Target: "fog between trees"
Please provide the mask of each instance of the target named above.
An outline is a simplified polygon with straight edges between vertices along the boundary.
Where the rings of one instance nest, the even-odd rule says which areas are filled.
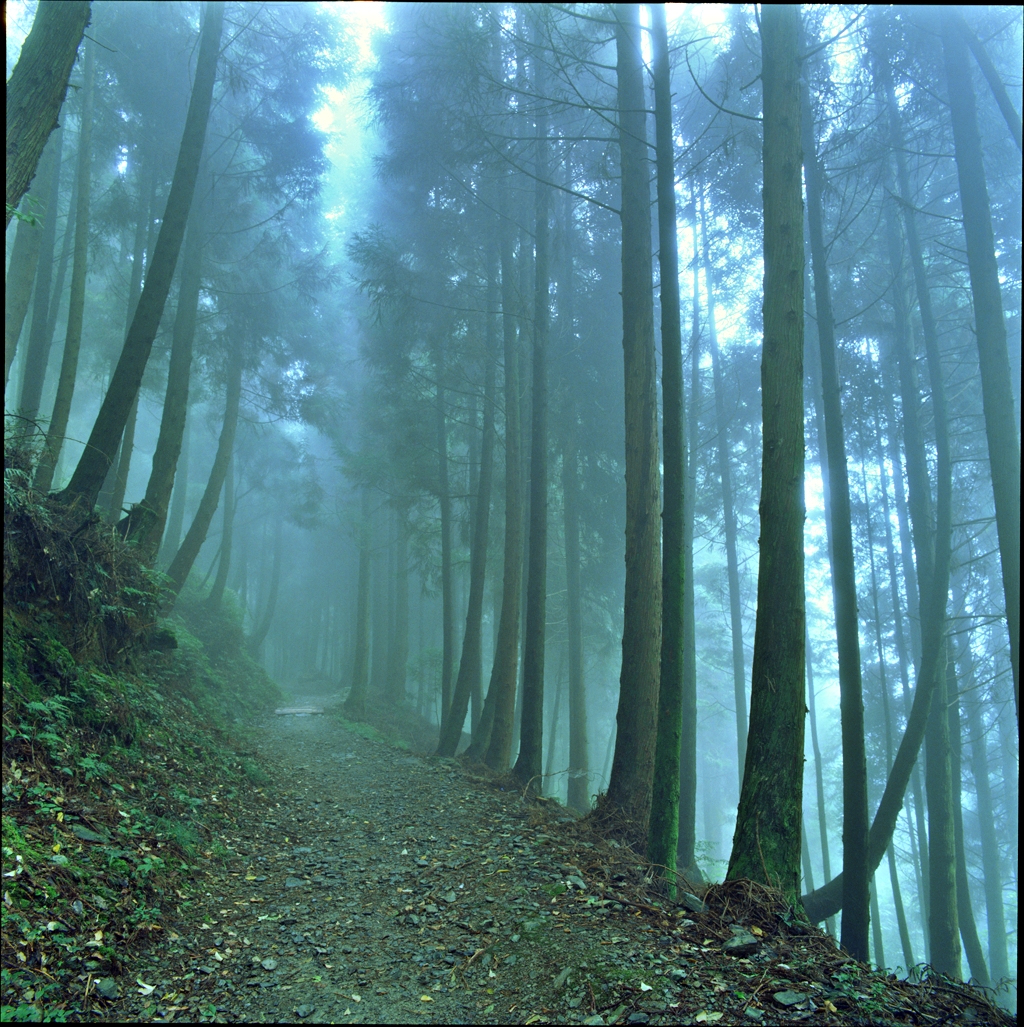
[[[36,485],[107,520],[168,576],[168,599],[230,607],[272,676],[296,695],[339,696],[354,720],[383,707],[433,726],[440,755],[460,752],[597,818],[606,831],[645,850],[670,891],[685,878],[750,877],[782,888],[858,957],[896,968],[927,961],[943,972],[997,985],[1016,966],[1022,15],[1018,7],[922,8],[833,6],[123,3],[8,5],[8,204],[6,332],[6,431],[38,448]],[[78,45],[56,131],[39,136],[60,96],[20,87],[32,66],[60,85]],[[61,6],[59,33],[41,14]]]

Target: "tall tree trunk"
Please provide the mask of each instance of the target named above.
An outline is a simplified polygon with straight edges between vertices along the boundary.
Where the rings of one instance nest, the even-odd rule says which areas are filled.
[[[901,128],[888,63],[878,60],[875,73],[887,105],[891,143],[897,171],[898,197],[904,208],[904,227],[913,270],[927,358],[936,436],[936,499],[934,529],[930,511],[930,492],[923,436],[918,420],[919,395],[906,321],[897,310],[895,340],[897,345],[910,508],[920,598],[921,648],[917,687],[904,732],[870,831],[868,846],[869,873],[878,866],[890,841],[929,719],[932,696],[942,677],[951,534],[952,478],[943,374],[922,251],[917,234],[905,162]],[[802,900],[811,920],[820,920],[840,909],[841,875]],[[891,206],[887,217],[887,240],[894,277],[894,306],[899,307],[901,248]],[[935,934],[931,931],[929,960],[938,967],[940,957],[952,965],[952,942],[946,941],[948,959],[935,951]],[[936,892],[936,881],[928,880],[929,905]],[[929,921],[939,926],[936,911],[929,909]],[[936,867],[936,858],[931,857],[928,868]],[[949,883],[955,889],[955,875]]]
[[[1014,401],[998,268],[971,74],[967,59],[967,44],[956,15],[943,11],[942,34],[961,203],[975,321],[984,413],[997,525],[1016,708],[1019,720],[1020,577],[1020,450],[1014,415]]]
[[[58,177],[62,130],[58,129],[43,153],[38,172],[32,184],[40,194],[40,209],[26,210],[26,220],[19,220],[5,284],[5,391],[32,296],[33,284],[42,289],[44,306],[48,297],[57,210],[54,198],[53,181]],[[44,242],[48,243],[50,264],[44,270],[39,262]]]
[[[893,743],[889,688],[879,602],[880,587],[877,576],[871,511],[865,464],[861,462],[863,497],[867,514],[866,520],[868,549],[871,575],[871,590],[880,681],[880,693],[885,732],[886,760],[886,773],[891,766]],[[908,969],[914,965],[914,961],[896,865],[894,845],[891,838],[886,849],[895,909],[905,964]],[[872,926],[878,939],[881,934],[881,928],[877,915],[877,902],[874,883],[872,881]],[[894,617],[899,618],[898,594],[894,608]],[[885,481],[883,477],[881,484],[884,497]],[[887,514],[888,504],[886,499],[883,504]],[[891,524],[887,524],[887,528],[891,537]],[[875,947],[880,950],[880,942]]]
[[[56,237],[56,224],[59,212],[59,190],[63,143],[63,129],[59,127],[52,139],[49,151],[50,157],[44,156],[44,163],[52,159],[52,166],[49,172],[38,258],[27,353],[23,361],[22,391],[30,362],[38,362],[38,355],[34,355],[43,336],[49,308]],[[16,335],[12,340],[13,326],[11,332],[5,332],[7,342],[6,351],[5,392],[7,387],[18,340]],[[50,351],[47,344],[46,355]]]
[[[951,810],[954,831],[957,916],[959,931],[972,979],[983,987],[991,987],[991,981],[979,938],[969,886],[964,839],[962,796],[962,747],[960,705],[960,694],[955,661],[950,658],[947,663],[947,685],[949,701],[946,708],[950,746]]]
[[[142,502],[134,507],[119,528],[124,536],[135,540],[143,554],[152,554],[158,546],[164,530],[179,460],[183,455],[183,443],[188,404],[191,365],[201,279],[203,246],[205,235],[197,217],[190,220],[184,247],[183,260],[173,332],[167,383],[159,433],[146,492]],[[187,475],[187,458],[184,469]]]
[[[708,302],[707,318],[709,347],[712,360],[713,382],[716,417],[716,438],[719,476],[721,486],[728,576],[733,684],[737,739],[737,770],[741,786],[746,749],[748,729],[743,637],[737,546],[737,525],[731,478],[731,452],[729,422],[725,407],[724,383],[717,337],[713,278],[704,194],[703,188],[700,196],[703,246],[703,261]]]
[[[827,825],[827,816],[823,780],[823,764],[818,737],[816,711],[816,695],[813,671],[813,653],[808,632],[805,621],[805,652],[808,713],[814,759],[817,807],[822,864],[825,881],[831,879],[830,854]],[[830,917],[827,926],[828,932],[834,936],[836,930]]]
[[[32,28],[22,47],[18,61],[7,83],[6,114],[6,227],[36,172],[37,166],[51,132],[58,127],[58,117],[65,98],[71,71],[86,27],[90,19],[90,3],[85,0],[50,0],[37,8]]]
[[[434,359],[437,378],[435,392],[436,443],[438,451],[438,495],[440,510],[441,547],[442,635],[441,698],[441,721],[443,722],[451,702],[452,681],[454,669],[454,622],[455,618],[452,569],[451,503],[448,462],[447,420],[445,411],[444,358],[440,342]]]
[[[520,722],[520,748],[512,773],[522,784],[539,793],[541,789],[546,628],[548,501],[548,388],[547,374],[549,321],[549,251],[548,122],[543,101],[536,116],[535,186],[535,236],[530,483],[528,561],[524,631],[522,716]],[[536,64],[534,88],[540,97],[546,94],[544,61]]]
[[[939,973],[955,978],[961,977],[961,949],[959,936],[955,837],[952,790],[946,661],[944,651],[937,668],[937,681],[925,739],[926,755],[925,781],[928,804],[928,824],[930,851],[929,879],[930,883],[929,913],[930,962]]]
[[[684,410],[674,158],[667,27],[664,4],[651,5],[655,109],[661,319],[664,468],[662,583],[663,601],[657,738],[647,855],[664,879],[668,897],[675,898],[677,855],[686,869],[694,863],[696,784],[696,695],[684,695],[684,503],[685,469]],[[676,853],[680,839],[688,841],[688,850]],[[683,781],[687,786],[685,795],[679,792]],[[684,731],[687,744],[683,754]]]
[[[801,131],[820,358],[830,505],[832,574],[839,672],[843,766],[843,908],[841,945],[858,960],[868,961],[870,882],[867,864],[868,809],[866,751],[860,657],[856,577],[852,536],[852,519],[833,315],[823,224],[824,174],[817,157],[809,88],[805,75],[801,81]]]
[[[383,696],[387,685],[389,662],[388,605],[390,579],[388,565],[391,546],[389,510],[382,504],[375,519],[374,556],[371,568],[372,587],[371,596],[371,635],[369,693],[378,702]]]
[[[68,323],[57,391],[53,410],[36,474],[35,485],[41,491],[49,491],[66,433],[75,386],[83,325],[88,255],[90,191],[94,80],[94,44],[89,39],[85,45],[83,105],[78,147],[76,224]]]
[[[75,216],[77,208],[78,176],[73,173],[65,228],[62,239],[56,280],[51,290],[48,284],[44,291],[37,288],[33,307],[33,319],[21,378],[18,408],[22,416],[34,421],[39,411],[49,358],[75,235]],[[55,231],[58,207],[60,168],[53,179],[53,189],[49,206],[54,210],[54,220],[46,226]],[[48,292],[47,303],[43,306],[42,291]],[[61,128],[61,144],[65,131]]]
[[[407,669],[409,654],[409,597],[408,574],[408,509],[401,505],[396,508],[396,571],[394,587],[395,593],[395,630],[391,641],[392,667],[389,679],[388,696],[391,702],[404,703],[406,698]]]
[[[365,704],[368,682],[370,636],[370,591],[372,534],[371,529],[371,501],[369,487],[362,487],[359,529],[359,556],[353,667],[350,691],[344,706],[345,716],[353,720],[361,720],[365,715]]]
[[[176,552],[181,539],[188,494],[190,463],[190,449],[191,427],[186,419],[183,429],[181,451],[175,473],[174,484],[166,527],[161,536],[159,562],[161,566],[165,566]]]
[[[977,798],[977,811],[980,833],[989,956],[992,978],[998,982],[1009,976],[1007,937],[1000,866],[1000,854],[990,776],[990,767],[985,727],[981,715],[981,701],[978,697],[970,630],[959,633],[956,656],[965,702],[971,750],[970,766]],[[964,572],[959,567],[953,577],[954,610],[962,617],[966,614],[966,589]]]
[[[662,604],[658,422],[653,313],[650,201],[647,162],[647,138],[639,5],[615,5],[618,97],[618,132],[621,161],[622,291],[625,409],[626,534],[622,656],[615,750],[606,799],[611,813],[623,816],[635,843],[645,844],[650,815],[656,742],[660,672]]]
[[[696,793],[696,780],[691,784],[688,778],[695,775],[696,760],[691,766],[687,754],[691,744],[696,752],[696,698],[697,692],[695,602],[693,564],[693,542],[695,511],[697,457],[699,421],[702,399],[700,376],[700,318],[697,249],[697,224],[693,217],[694,258],[692,263],[693,297],[690,348],[691,368],[690,402],[687,413],[687,426],[685,431],[683,509],[683,730],[680,760],[680,797],[687,795],[691,787]],[[703,876],[696,860],[687,865],[685,854],[692,848],[685,833],[692,832],[695,846],[696,825],[691,826],[685,816],[681,816],[677,858],[684,874],[695,880]],[[688,710],[693,712],[692,728],[687,724]]]
[[[760,554],[748,745],[728,879],[749,878],[779,888],[794,902],[799,894],[805,695],[805,616],[803,570],[804,473],[803,408],[803,217],[801,188],[799,8],[793,4],[762,7],[764,273],[762,383],[763,432]]]
[[[508,771],[510,761],[518,662],[523,553],[523,507],[518,347],[513,249],[510,222],[503,217],[499,230],[504,377],[505,445],[505,528],[501,609],[493,663],[484,711],[478,733],[469,750],[479,757],[484,756],[487,765],[501,775]],[[508,188],[503,191],[503,214],[507,213]]]
[[[570,412],[573,419],[563,450],[562,475],[566,579],[569,710],[569,766],[567,801],[571,808],[581,811],[590,810],[589,769],[582,616],[582,587],[581,583],[579,458],[576,439],[575,409]]]
[[[202,153],[211,104],[224,11],[223,0],[208,0],[202,29],[195,78],[176,166],[159,234],[143,290],[116,369],[80,461],[63,495],[68,502],[79,502],[88,509],[92,508],[114,455],[139,388],[159,325],[184,236]]]
[[[1024,135],[1021,116],[1016,110],[996,69],[980,39],[969,27],[959,10],[945,12],[953,18],[955,30],[963,36],[971,50],[987,82],[1015,142],[1019,151],[1024,152]]]
[[[242,355],[236,342],[236,349],[231,353],[227,385],[225,414],[215,457],[207,485],[192,523],[167,571],[173,596],[177,596],[184,584],[204,542],[218,504],[234,446],[239,410],[243,364]]]
[[[478,490],[474,511],[470,561],[470,585],[464,638],[458,675],[451,705],[442,723],[437,755],[453,757],[459,746],[470,698],[482,675],[482,621],[491,494],[494,440],[495,368],[495,343],[494,320],[490,312],[497,307],[497,276],[496,261],[489,257],[487,317],[485,348],[485,374],[483,419]]]
[[[235,509],[235,459],[232,451],[229,461],[224,482],[223,523],[221,547],[217,573],[208,598],[209,607],[214,610],[219,608],[227,582],[228,574],[231,566]]]
[[[279,588],[283,548],[283,517],[276,517],[275,524],[273,558],[270,581],[263,612],[246,642],[254,655],[259,653],[268,634],[275,614]],[[261,592],[264,585],[261,580]]]
[[[133,262],[127,306],[125,332],[126,339],[141,294],[143,271],[146,259],[151,256],[153,247],[157,179],[155,161],[150,160],[148,197],[142,195],[142,182],[139,183],[139,209],[133,251]],[[133,451],[140,395],[136,393],[122,436],[117,456],[109,468],[101,495],[109,489],[109,519],[116,524],[121,519]],[[116,361],[111,376],[116,369]]]

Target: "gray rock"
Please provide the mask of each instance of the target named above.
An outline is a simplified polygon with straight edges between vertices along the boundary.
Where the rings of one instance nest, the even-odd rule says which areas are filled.
[[[117,983],[113,978],[101,978],[95,981],[96,992],[102,997],[109,1000],[117,999],[119,995],[119,991]]]
[[[687,892],[682,892],[679,896],[679,903],[686,908],[694,912],[702,913],[706,910],[704,903],[696,896]]]
[[[759,945],[758,939],[745,930],[736,933],[722,945],[722,951],[726,953],[737,957],[750,955],[756,951]]]

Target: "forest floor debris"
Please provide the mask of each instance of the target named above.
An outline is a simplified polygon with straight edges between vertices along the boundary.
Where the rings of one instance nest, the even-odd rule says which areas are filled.
[[[275,783],[234,797],[216,840],[222,856],[198,871],[188,917],[166,923],[162,940],[122,967],[116,997],[97,992],[95,1013],[119,1021],[531,1023],[628,1024],[709,1023],[931,1024],[1016,1022],[978,993],[934,977],[913,985],[869,970],[842,954],[823,933],[794,921],[771,894],[745,881],[709,888],[701,910],[663,907],[650,888],[643,863],[627,849],[596,837],[567,810],[468,776],[456,761],[417,756],[328,717],[275,717],[259,732],[258,758]]]

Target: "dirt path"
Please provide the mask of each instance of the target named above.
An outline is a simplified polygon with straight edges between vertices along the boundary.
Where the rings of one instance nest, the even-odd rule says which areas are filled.
[[[524,805],[519,796],[468,779],[454,763],[423,759],[351,733],[329,717],[279,717],[266,728],[260,754],[285,783],[230,813],[238,827],[216,841],[231,851],[225,860],[211,862],[205,898],[192,907],[196,927],[167,932],[167,943],[138,969],[139,987],[154,987],[150,997],[140,995],[136,1011],[142,1019],[205,1018],[252,1022],[342,1022],[523,1023],[533,1016],[599,1023],[595,1010],[616,1005],[616,994],[601,984],[613,965],[616,978],[639,996],[641,967],[627,965],[643,951],[611,924],[612,901],[601,898],[587,867],[596,857],[594,843],[561,841],[543,830],[545,818],[570,819],[563,810]]]
[[[259,755],[278,781],[225,811],[225,829],[209,846],[220,851],[182,917],[140,961],[121,970],[121,999],[110,1010],[120,1020],[155,1022],[512,1023],[643,1024],[647,1023],[874,1024],[916,1023],[919,1004],[961,1009],[964,997],[941,985],[928,993],[856,965],[818,931],[801,927],[740,881],[707,895],[715,910],[655,909],[644,892],[640,864],[627,852],[586,832],[556,803],[525,804],[518,794],[469,777],[455,762],[418,757],[351,732],[329,716],[277,718],[263,730]]]

